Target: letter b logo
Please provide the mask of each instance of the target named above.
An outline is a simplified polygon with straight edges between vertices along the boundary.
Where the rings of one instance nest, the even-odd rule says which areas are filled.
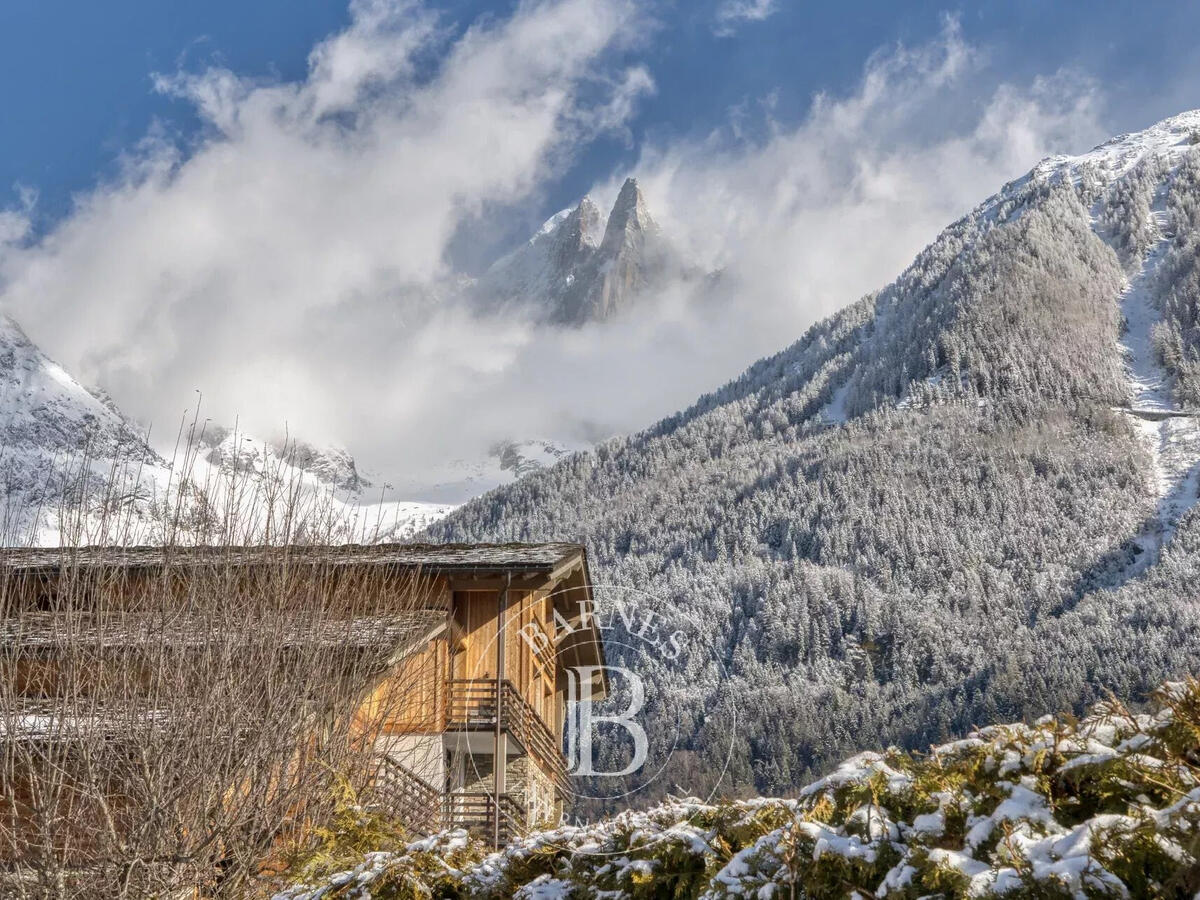
[[[631,718],[641,711],[645,703],[644,683],[637,674],[624,667],[616,666],[580,666],[566,671],[568,678],[568,693],[566,706],[569,774],[583,776],[620,777],[633,773],[642,767],[648,755],[648,739],[644,728]],[[621,770],[609,772],[596,770],[593,752],[593,737],[597,724],[611,723],[624,729],[633,740],[634,751],[632,760]],[[628,707],[621,715],[600,715],[593,712],[591,696],[595,679],[603,671],[611,675],[618,674],[629,683],[631,697]]]

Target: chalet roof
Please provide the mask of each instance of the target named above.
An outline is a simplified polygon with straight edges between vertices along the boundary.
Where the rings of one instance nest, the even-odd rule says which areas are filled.
[[[68,648],[85,650],[156,647],[214,649],[217,653],[236,652],[240,646],[267,641],[274,645],[317,650],[331,665],[322,677],[337,678],[344,656],[325,654],[326,648],[364,652],[366,662],[355,671],[365,682],[420,648],[449,623],[445,611],[412,608],[390,616],[359,617],[320,623],[279,621],[266,631],[238,621],[213,621],[183,614],[151,619],[137,616],[115,617],[101,622],[78,616],[65,623],[52,614],[28,613],[0,624],[0,646],[10,651],[57,651]],[[194,719],[193,712],[184,706],[150,708],[121,700],[106,707],[85,695],[79,698],[81,709],[73,711],[71,702],[61,699],[58,704],[40,697],[6,696],[0,711],[0,744],[12,742],[115,737],[124,739],[153,731],[168,734],[174,725]]]
[[[54,613],[28,612],[0,622],[0,647],[35,649],[54,649],[95,645],[110,648],[155,646],[187,647],[252,645],[267,640],[279,646],[384,649],[393,657],[424,643],[432,631],[446,622],[446,611],[433,609],[406,609],[390,615],[359,616],[345,619],[331,618],[320,621],[284,617],[270,623],[269,630],[263,630],[261,622],[160,610],[153,616],[125,613],[112,614],[102,619],[78,614],[66,620]]]
[[[550,573],[575,558],[584,558],[584,547],[578,544],[554,542],[548,543],[472,544],[418,544],[242,546],[134,546],[130,547],[92,546],[73,548],[0,548],[0,572],[53,572],[68,568],[159,568],[163,566],[242,565],[270,563],[308,564],[326,566],[376,566],[461,574],[496,572]]]
[[[94,546],[55,548],[0,548],[0,578],[68,574],[92,569],[102,575],[114,570],[157,571],[167,568],[186,570],[192,566],[202,574],[204,567],[257,566],[364,567],[448,576],[455,589],[491,591],[508,583],[518,590],[537,590],[539,586],[558,585],[556,606],[569,620],[592,595],[585,548],[581,544],[554,542],[491,544],[417,544],[242,546]],[[412,632],[420,633],[427,623],[412,609],[399,611],[393,621],[330,622],[313,629],[299,620],[279,636],[287,643],[302,645],[324,642],[368,648],[394,648],[402,652]],[[150,621],[75,622],[72,638],[111,647],[159,642],[188,644],[203,634],[221,636],[210,618],[194,622],[181,615]],[[0,629],[0,646],[17,644],[51,647],[67,638],[60,622],[26,619],[25,623],[8,621]],[[586,627],[568,636],[559,646],[560,655],[591,664],[603,661],[603,639],[593,618]],[[448,610],[442,602],[430,614],[445,622]],[[229,622],[226,627],[237,628],[239,623]],[[496,576],[506,576],[498,586]]]

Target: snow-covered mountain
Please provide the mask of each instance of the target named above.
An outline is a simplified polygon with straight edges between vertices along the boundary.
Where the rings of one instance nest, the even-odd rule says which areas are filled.
[[[661,611],[697,624],[712,642],[670,665],[639,649],[615,648],[613,659],[655,679],[650,741],[686,723],[680,741],[690,766],[720,770],[705,731],[714,683],[738,710],[737,748],[728,770],[735,786],[781,792],[861,744],[922,748],[988,720],[1030,717],[1100,699],[1109,688],[1128,698],[1200,665],[1200,111],[1186,113],[1078,156],[1049,158],[945,229],[894,282],[811,328],[800,340],[641,434],[612,441],[466,504],[428,531],[445,540],[582,540],[590,546],[596,580],[659,598]]]
[[[204,506],[255,503],[269,483],[284,486],[300,498],[305,510],[321,517],[327,534],[361,540],[406,538],[452,509],[446,504],[393,500],[390,492],[375,487],[359,473],[352,456],[340,449],[319,449],[300,442],[270,443],[243,433],[209,426],[196,432],[169,461],[152,449],[143,431],[101,393],[88,389],[35,346],[12,319],[0,313],[0,476],[4,489],[0,504],[0,543],[56,543],[61,540],[154,541],[185,503],[191,518],[202,496]]]
[[[576,208],[561,211],[546,222],[526,244],[494,263],[473,287],[474,294],[480,303],[496,306],[522,305],[538,318],[554,323],[575,325],[611,319],[675,278],[692,274],[651,217],[635,178],[626,179],[606,222],[602,225],[601,212],[590,197],[584,197]]]
[[[98,490],[108,483],[119,484],[116,490],[148,497],[150,473],[167,465],[146,443],[139,429],[121,414],[105,395],[89,390],[35,346],[13,319],[0,313],[0,476],[4,489],[0,504],[0,533],[8,540],[22,540],[45,523],[72,490]]]
[[[465,456],[448,456],[438,464],[422,468],[418,477],[406,482],[402,477],[392,484],[395,490],[401,495],[419,495],[446,505],[447,509],[499,487],[512,484],[516,480],[540,469],[551,466],[572,453],[592,448],[593,444],[582,440],[567,440],[547,438],[499,439],[477,455]]]
[[[192,480],[214,486],[240,477],[249,483],[282,485],[305,496],[304,507],[317,510],[332,535],[346,540],[375,541],[406,539],[430,525],[454,508],[452,504],[394,499],[396,492],[385,486],[378,486],[360,473],[353,457],[342,448],[319,448],[297,440],[266,441],[247,433],[208,426],[194,439],[195,454],[186,464]]]
[[[261,441],[249,435],[208,423],[197,438],[198,455],[211,465],[240,469],[261,468],[264,459],[276,464],[284,464],[332,490],[356,495],[372,487],[372,481],[360,474],[355,460],[345,449],[336,447],[320,448],[308,443],[288,438],[278,441]]]

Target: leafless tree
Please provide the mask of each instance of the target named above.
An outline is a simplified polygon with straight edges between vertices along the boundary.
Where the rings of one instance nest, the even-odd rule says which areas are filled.
[[[328,546],[345,538],[344,528],[297,486],[266,473],[228,473],[218,485],[180,477],[150,517],[138,472],[114,467],[107,477],[79,479],[80,489],[62,514],[64,546],[34,554],[27,548],[0,550],[0,895],[31,898],[244,896],[264,889],[288,848],[326,819],[345,789],[369,799],[377,768],[376,742],[384,723],[395,723],[406,701],[405,679],[425,676],[403,661],[431,621],[429,581],[418,572],[346,562],[352,554]],[[124,547],[148,520],[161,529],[155,550],[132,554]],[[84,459],[80,471],[94,475],[95,464]]]

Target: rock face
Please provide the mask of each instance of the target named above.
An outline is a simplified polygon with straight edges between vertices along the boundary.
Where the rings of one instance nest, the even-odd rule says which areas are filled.
[[[358,471],[356,460],[345,449],[338,447],[320,447],[290,438],[276,441],[262,441],[253,436],[209,424],[197,440],[198,457],[209,464],[227,471],[289,471],[293,477],[304,476],[315,484],[339,493],[354,495],[374,485]]]
[[[339,491],[357,493],[372,486],[372,482],[359,473],[355,459],[344,449],[339,447],[320,448],[304,442],[291,442],[273,445],[275,450],[295,467],[310,474]]]
[[[487,305],[518,305],[530,308],[538,319],[557,324],[575,325],[612,319],[636,303],[639,298],[685,272],[685,268],[650,215],[635,178],[626,180],[602,230],[600,210],[588,196],[575,207],[552,216],[524,246],[496,262],[473,287],[478,302]]]

